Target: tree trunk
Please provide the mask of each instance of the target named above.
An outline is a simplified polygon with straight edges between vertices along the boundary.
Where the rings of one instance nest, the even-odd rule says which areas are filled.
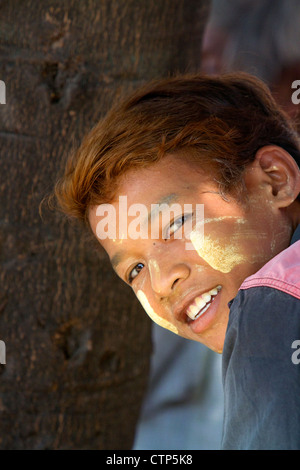
[[[109,108],[115,98],[146,80],[175,72],[197,70],[200,53],[200,43],[208,2],[197,0],[63,0],[11,0],[0,3],[0,79],[4,81],[6,89],[6,104],[0,104],[1,168],[1,191],[0,220],[1,253],[0,339],[6,345],[6,364],[0,365],[0,449],[130,449],[146,383],[151,349],[150,322],[132,293],[114,274],[104,253],[96,256],[95,246],[81,230],[59,215],[47,211],[42,221],[37,209],[43,196],[51,190],[61,163],[73,143],[77,143]]]

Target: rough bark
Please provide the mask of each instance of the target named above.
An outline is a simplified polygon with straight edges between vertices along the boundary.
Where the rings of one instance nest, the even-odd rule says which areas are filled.
[[[42,198],[51,189],[62,160],[74,142],[78,142],[84,134],[108,109],[115,98],[146,80],[178,71],[198,69],[201,36],[208,2],[197,0],[63,0],[12,0],[0,3],[0,78],[6,84],[6,104],[0,104],[1,171],[0,218],[1,253],[0,339],[6,344],[6,364],[0,366],[0,449],[130,449],[147,378],[151,347],[150,322],[131,292],[114,274],[104,253],[96,256],[94,247],[82,232],[59,215],[47,212],[42,222],[37,209]]]

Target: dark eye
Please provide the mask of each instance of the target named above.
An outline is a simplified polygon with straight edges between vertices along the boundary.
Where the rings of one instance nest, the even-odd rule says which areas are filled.
[[[164,239],[168,239],[169,238],[181,227],[182,227],[186,220],[190,218],[193,215],[191,214],[184,214],[171,223],[167,230],[166,231],[164,237]]]
[[[144,266],[142,263],[138,263],[130,272],[128,278],[128,282],[131,284],[134,279],[138,274]]]

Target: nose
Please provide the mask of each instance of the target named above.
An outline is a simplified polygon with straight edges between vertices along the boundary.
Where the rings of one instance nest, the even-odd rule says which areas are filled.
[[[151,285],[152,289],[155,294],[161,298],[165,298],[172,294],[177,286],[186,279],[187,279],[190,273],[190,269],[186,264],[182,263],[175,263],[174,260],[169,260],[164,257],[159,260],[153,259],[149,260],[148,267],[150,275]]]

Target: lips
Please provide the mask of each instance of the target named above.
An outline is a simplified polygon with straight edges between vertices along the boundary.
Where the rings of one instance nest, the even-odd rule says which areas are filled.
[[[186,315],[192,320],[194,320],[203,314],[209,307],[222,287],[219,285],[214,288],[196,297],[186,310]]]
[[[193,297],[186,301],[180,307],[175,310],[175,316],[178,320],[192,322],[192,323],[207,311],[222,288],[223,287],[219,285],[199,294],[193,296]]]

